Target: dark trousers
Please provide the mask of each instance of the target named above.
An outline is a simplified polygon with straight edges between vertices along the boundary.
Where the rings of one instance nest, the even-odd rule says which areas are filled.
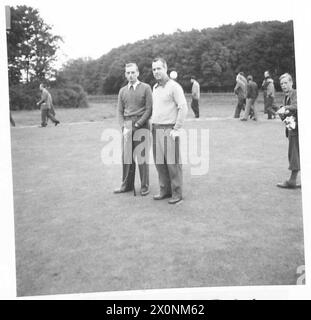
[[[294,134],[290,133],[288,135],[289,142],[288,151],[289,166],[289,170],[294,171],[299,171],[300,169],[300,162],[299,145],[298,134]]]
[[[248,98],[250,99],[247,99],[246,104],[245,112],[243,117],[244,119],[248,119],[249,115],[254,119],[257,120],[257,112],[255,108],[255,103],[256,99],[252,98]]]
[[[141,183],[141,191],[147,191],[149,187],[149,163],[150,137],[150,133],[148,124],[146,124],[140,129],[136,129],[136,132],[133,126],[135,121],[127,121],[126,129],[132,129],[127,136],[123,135],[122,140],[122,180],[121,189],[128,190],[134,190],[135,179],[136,165],[134,150],[143,142],[145,147],[141,151],[140,159],[144,159],[144,162],[138,161],[138,165]],[[136,141],[135,137],[140,137],[142,138]],[[144,133],[144,135],[140,135],[140,133]]]
[[[269,96],[269,97],[266,98],[266,110],[268,115],[268,119],[272,119],[272,117],[275,117],[276,111],[276,107],[274,105],[274,98]]]
[[[264,99],[264,114],[268,113],[267,112],[267,95],[266,90],[263,95]]]
[[[246,99],[242,97],[239,97],[238,95],[238,101],[237,105],[235,109],[234,118],[239,118],[240,116],[241,111],[245,109]]]
[[[58,123],[59,121],[55,118],[50,109],[42,109],[41,112],[41,124],[42,126],[46,126],[47,124],[47,120],[49,119],[54,123]]]
[[[196,118],[199,118],[199,100],[194,98],[192,98],[191,105],[191,107],[193,111]]]
[[[10,122],[12,126],[15,126],[15,122],[11,114],[11,111],[10,114]]]
[[[179,137],[176,137],[175,140],[169,135],[173,127],[174,126],[158,125],[154,124],[152,129],[153,143],[153,153],[154,161],[158,174],[160,189],[160,195],[171,195],[174,197],[182,197],[182,189],[183,181],[182,170],[182,166],[180,158],[180,144]]]

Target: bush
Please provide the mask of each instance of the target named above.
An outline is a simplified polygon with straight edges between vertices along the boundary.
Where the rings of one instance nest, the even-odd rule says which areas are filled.
[[[64,107],[65,108],[83,108],[88,107],[87,96],[85,92],[81,86],[79,85],[68,85],[63,88],[55,88],[51,89],[51,92],[53,99],[55,105]]]
[[[9,97],[10,109],[13,110],[32,110],[38,108],[36,104],[40,99],[40,92],[37,86],[37,88],[32,88],[31,86],[24,84],[22,85],[18,84],[20,85],[16,85],[10,86],[9,91]]]
[[[9,92],[10,104],[10,110],[32,110],[37,108],[36,103],[40,100],[41,94],[39,88],[39,84],[29,83],[31,84],[21,84],[10,86]],[[80,85],[67,85],[61,88],[55,87],[49,90],[52,96],[54,106],[58,107],[71,108],[83,108],[88,107],[87,96],[83,89]]]

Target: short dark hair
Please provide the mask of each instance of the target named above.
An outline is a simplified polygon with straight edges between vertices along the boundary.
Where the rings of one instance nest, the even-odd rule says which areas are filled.
[[[130,62],[125,64],[125,68],[134,66],[135,68],[136,66],[136,70],[139,71],[138,65],[134,62]]]
[[[160,61],[166,69],[167,67],[167,63],[165,59],[161,57],[157,57],[155,58],[154,58],[152,62],[155,62]]]

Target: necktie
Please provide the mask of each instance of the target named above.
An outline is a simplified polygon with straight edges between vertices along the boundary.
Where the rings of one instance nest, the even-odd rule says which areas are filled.
[[[289,100],[290,100],[289,96],[287,95],[285,99],[285,105],[288,105],[289,104]]]

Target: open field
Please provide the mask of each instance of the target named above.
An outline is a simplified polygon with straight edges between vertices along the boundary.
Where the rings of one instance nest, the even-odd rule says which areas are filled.
[[[71,122],[98,121],[114,118],[116,114],[117,96],[90,96],[88,97],[90,107],[83,109],[70,109],[56,108],[57,118],[62,122]],[[201,104],[200,111],[202,117],[232,117],[235,109],[237,99],[233,93],[203,93],[201,97],[200,106]],[[39,125],[41,120],[39,110],[33,110],[31,111],[12,111],[12,114],[17,126]],[[257,109],[259,112],[259,116],[263,116],[263,99],[261,94],[257,101]],[[282,94],[277,93],[275,101],[276,105],[282,105]],[[192,110],[190,109],[188,114],[188,118],[193,118]],[[190,107],[190,96],[187,94],[187,99]]]
[[[288,177],[287,146],[283,125],[280,120],[265,121],[261,112],[259,122],[248,121],[244,123],[231,118],[236,101],[234,95],[206,94],[201,99],[201,120],[195,121],[190,109],[185,128],[208,128],[210,132],[210,164],[208,174],[192,177],[190,164],[184,166],[184,203],[172,207],[165,201],[154,201],[151,196],[159,191],[155,167],[150,168],[151,193],[148,197],[135,196],[131,193],[112,195],[112,190],[120,184],[121,169],[120,165],[106,165],[101,162],[101,151],[105,144],[100,138],[104,128],[117,128],[117,122],[114,116],[115,101],[92,102],[90,108],[81,110],[57,110],[57,114],[62,123],[56,127],[50,125],[46,128],[29,127],[40,123],[39,111],[13,113],[17,126],[11,130],[15,221],[17,278],[18,296],[140,289],[251,285],[294,285],[297,280],[297,268],[304,263],[302,207],[300,190],[283,190],[276,187],[276,183]],[[258,105],[261,111],[263,103],[259,100]],[[138,180],[135,187],[139,190]]]

